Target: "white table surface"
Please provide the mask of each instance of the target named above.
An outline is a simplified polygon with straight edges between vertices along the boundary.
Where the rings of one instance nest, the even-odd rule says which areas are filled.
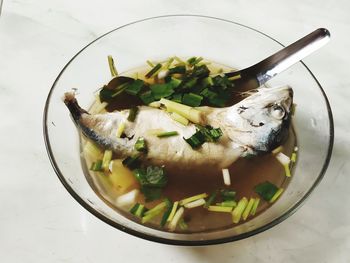
[[[350,0],[308,0],[300,1],[276,0],[232,1],[193,0],[167,1],[163,0],[131,1],[102,0],[98,1],[68,0],[5,0],[0,20],[0,177],[0,262],[153,262],[192,262],[319,262],[350,262],[350,153],[350,77]],[[93,216],[77,203],[62,186],[50,165],[45,149],[42,132],[42,113],[47,94],[54,80],[63,66],[83,46],[101,34],[126,23],[146,17],[175,13],[200,14],[221,17],[239,22],[260,30],[287,44],[319,27],[326,27],[332,32],[332,40],[328,45],[304,60],[315,74],[328,95],[334,114],[336,135],[332,160],[324,179],[303,207],[281,224],[256,236],[234,243],[204,247],[180,247],[157,244],[128,235],[109,226]]]

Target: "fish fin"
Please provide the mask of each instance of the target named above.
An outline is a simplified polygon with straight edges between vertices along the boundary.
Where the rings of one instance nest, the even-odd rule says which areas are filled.
[[[64,95],[63,101],[69,110],[74,120],[78,121],[83,113],[87,113],[88,115],[88,112],[80,107],[75,97],[75,93],[73,92],[66,92]]]

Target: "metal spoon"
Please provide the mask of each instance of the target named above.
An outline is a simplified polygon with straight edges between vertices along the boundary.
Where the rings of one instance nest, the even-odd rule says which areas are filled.
[[[320,28],[293,43],[274,54],[254,65],[239,71],[225,73],[225,75],[233,79],[237,78],[234,83],[235,83],[235,91],[245,91],[255,89],[262,85],[275,76],[301,60],[324,45],[330,40],[330,32],[324,28]]]

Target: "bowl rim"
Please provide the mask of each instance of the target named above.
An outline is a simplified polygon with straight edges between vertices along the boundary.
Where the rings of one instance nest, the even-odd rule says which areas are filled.
[[[57,76],[50,89],[45,103],[43,115],[43,130],[44,140],[48,156],[52,166],[56,174],[63,185],[73,198],[83,207],[92,214],[107,224],[124,232],[143,239],[151,241],[170,245],[193,246],[198,246],[219,244],[241,240],[260,233],[273,227],[280,223],[296,212],[299,207],[303,204],[323,178],[324,176],[330,161],[332,153],[334,141],[334,126],[333,117],[329,101],[321,85],[315,76],[302,60],[300,61],[305,68],[307,70],[318,86],[324,98],[326,104],[330,126],[329,127],[329,140],[327,152],[327,155],[319,175],[311,187],[297,203],[284,213],[269,223],[256,229],[234,236],[227,237],[208,240],[176,240],[154,236],[136,231],[121,225],[108,218],[100,213],[92,207],[79,196],[68,183],[61,172],[53,154],[48,133],[48,111],[49,109],[51,96],[57,83],[61,76],[76,57],[91,45],[97,41],[113,32],[133,24],[141,23],[146,21],[165,18],[178,17],[196,17],[230,23],[252,30],[270,39],[285,48],[283,44],[274,38],[252,27],[230,20],[211,16],[191,14],[170,14],[168,15],[164,15],[149,17],[128,23],[113,29],[103,34],[92,41],[85,46],[70,59]]]

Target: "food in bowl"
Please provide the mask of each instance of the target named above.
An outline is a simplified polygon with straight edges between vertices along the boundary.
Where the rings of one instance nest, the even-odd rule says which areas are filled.
[[[288,86],[269,88],[263,87],[253,91],[242,93],[235,91],[235,82],[239,80],[239,75],[229,78],[223,73],[234,70],[196,56],[185,60],[175,57],[156,63],[149,62],[146,66],[118,75],[111,57],[109,57],[110,70],[113,77],[109,83],[100,89],[89,112],[81,108],[73,92],[65,93],[64,101],[81,133],[83,163],[95,189],[105,201],[127,217],[150,227],[170,231],[193,233],[228,228],[252,218],[270,207],[280,196],[290,180],[293,165],[296,161],[296,139],[291,122],[293,110],[293,90]],[[227,106],[233,101],[239,101],[231,106]]]

